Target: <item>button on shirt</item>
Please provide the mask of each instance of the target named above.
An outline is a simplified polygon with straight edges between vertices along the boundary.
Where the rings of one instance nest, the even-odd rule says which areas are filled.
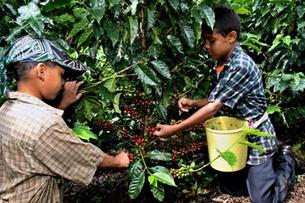
[[[16,202],[21,203],[26,202],[41,203],[48,202],[53,203],[61,201],[56,179],[59,176],[77,183],[88,185],[92,179],[97,167],[104,157],[104,153],[98,148],[90,143],[86,143],[74,136],[62,118],[63,111],[53,108],[37,98],[20,92],[10,92],[8,101],[5,102],[0,109],[0,203],[5,202]]]
[[[220,112],[221,115],[227,115],[249,120],[256,121],[263,115],[267,108],[267,100],[265,96],[263,87],[262,76],[260,71],[252,59],[246,53],[242,51],[241,47],[237,45],[234,50],[231,57],[226,62],[222,71],[217,73],[212,80],[211,90],[208,99],[210,103],[216,100],[219,100],[225,105]],[[255,165],[261,164],[273,155],[277,147],[277,141],[272,123],[269,118],[258,127],[259,130],[272,134],[272,137],[266,137],[248,136],[250,142],[253,142],[264,147],[264,152],[256,150],[251,148],[249,154],[248,164]]]

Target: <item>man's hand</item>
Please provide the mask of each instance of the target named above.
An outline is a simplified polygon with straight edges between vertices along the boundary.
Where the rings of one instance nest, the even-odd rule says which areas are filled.
[[[128,153],[123,151],[121,152],[115,156],[115,159],[117,159],[119,164],[118,168],[119,167],[124,168],[129,166],[130,162],[128,155]]]
[[[109,167],[118,168],[125,168],[129,166],[130,162],[127,152],[121,151],[120,153],[115,156],[110,155],[106,153],[105,152],[104,157],[102,161],[99,165],[100,168],[111,168]]]
[[[177,125],[167,125],[157,124],[156,129],[157,129],[154,133],[154,135],[159,137],[163,137],[163,138],[171,136],[177,133],[178,132]]]
[[[78,81],[80,82],[74,81],[69,81],[64,84],[64,90],[62,94],[62,99],[57,108],[64,110],[69,106],[77,101],[81,98],[82,95],[83,94],[78,92],[79,88],[84,82],[85,81]]]
[[[195,103],[193,99],[183,98],[181,98],[180,100],[179,98],[178,105],[181,111],[186,112],[187,112],[195,106]]]

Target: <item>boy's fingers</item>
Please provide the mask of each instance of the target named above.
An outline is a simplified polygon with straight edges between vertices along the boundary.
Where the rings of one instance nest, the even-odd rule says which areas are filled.
[[[77,88],[79,88],[84,82],[85,81],[80,81],[76,83]]]

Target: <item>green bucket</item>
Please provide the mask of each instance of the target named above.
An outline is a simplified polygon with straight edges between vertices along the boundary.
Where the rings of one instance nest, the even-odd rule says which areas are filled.
[[[248,148],[247,145],[238,143],[240,141],[247,141],[247,136],[241,133],[248,125],[247,121],[232,117],[221,116],[219,117],[215,117],[210,119],[205,122],[205,128],[207,140],[208,147],[209,159],[211,163],[211,167],[219,171],[226,172],[232,172],[237,171],[243,169],[246,165],[247,158],[248,154],[247,152]],[[232,152],[236,157],[236,162],[231,166],[220,154],[227,151]]]

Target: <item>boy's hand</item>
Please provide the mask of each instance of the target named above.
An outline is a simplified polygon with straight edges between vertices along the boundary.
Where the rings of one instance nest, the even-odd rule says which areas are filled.
[[[157,130],[153,133],[155,136],[162,137],[168,137],[173,135],[177,133],[178,130],[176,128],[177,125],[167,125],[157,124],[156,128]]]
[[[119,164],[118,163],[118,167],[124,168],[129,166],[130,162],[128,155],[128,153],[123,151],[121,152],[115,156],[115,159],[117,159]]]
[[[70,105],[74,103],[80,99],[82,95],[82,93],[78,93],[79,87],[85,82],[83,81],[78,81],[80,82],[74,81],[67,81],[64,85],[64,90],[62,94],[62,99],[59,105],[58,104],[58,108],[63,110],[67,108]]]
[[[195,106],[195,103],[193,99],[183,98],[181,98],[180,100],[179,98],[178,105],[181,111],[186,112],[187,112]]]

